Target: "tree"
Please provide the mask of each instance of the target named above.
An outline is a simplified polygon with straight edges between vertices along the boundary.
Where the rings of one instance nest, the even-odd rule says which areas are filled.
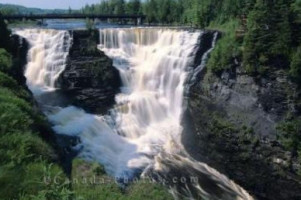
[[[140,0],[130,0],[126,5],[126,13],[129,14],[135,14],[135,15],[143,13],[142,12],[142,6]]]
[[[111,0],[110,2],[110,6],[113,14],[124,14],[125,12],[125,1],[123,0]]]
[[[157,2],[154,0],[147,0],[144,4],[143,10],[145,15],[146,15],[146,20],[149,22],[147,23],[152,23],[157,22],[157,17],[156,13],[157,7]]]
[[[1,32],[0,41],[0,48],[4,48],[10,50],[10,36],[11,32],[7,29],[7,26],[5,22],[1,18],[1,13],[0,15],[0,34]]]
[[[248,31],[245,37],[244,52],[244,62],[247,72],[254,74],[260,73],[264,71],[270,67],[274,67],[281,68],[287,67],[289,64],[288,60],[289,60],[291,42],[291,32],[289,20],[289,13],[290,1],[279,0],[275,0],[274,2],[263,0],[257,0],[253,10],[250,13],[248,17]]]

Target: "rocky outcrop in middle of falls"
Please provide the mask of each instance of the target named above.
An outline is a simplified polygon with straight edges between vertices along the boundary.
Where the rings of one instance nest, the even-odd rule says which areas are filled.
[[[117,69],[113,67],[112,60],[101,51],[96,48],[99,41],[99,33],[97,30],[93,31],[83,30],[76,30],[71,32],[73,36],[73,42],[70,50],[66,68],[60,77],[58,83],[57,83],[62,90],[60,93],[63,93],[70,100],[73,105],[83,108],[88,112],[100,114],[100,113],[104,113],[115,103],[115,96],[119,91],[121,84],[119,73]]]

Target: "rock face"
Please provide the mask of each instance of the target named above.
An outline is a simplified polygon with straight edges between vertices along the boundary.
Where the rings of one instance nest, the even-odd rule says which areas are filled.
[[[98,31],[77,30],[70,33],[73,35],[73,43],[70,50],[66,68],[60,77],[58,82],[59,86],[64,91],[60,91],[64,94],[71,100],[71,104],[84,108],[87,111],[93,113],[105,113],[114,103],[115,94],[118,92],[121,85],[121,82],[118,70],[113,67],[112,62],[104,53],[97,49],[98,39],[99,41],[99,35]]]
[[[301,199],[301,184],[300,179],[292,168],[300,168],[300,165],[292,157],[290,153],[284,150],[277,140],[276,133],[276,127],[277,123],[284,119],[288,113],[300,114],[300,106],[294,100],[301,96],[296,92],[295,85],[289,82],[284,72],[280,70],[276,70],[264,78],[257,80],[241,72],[242,65],[237,61],[231,70],[225,72],[219,77],[212,74],[205,69],[198,78],[198,79],[190,88],[187,97],[188,105],[184,115],[183,125],[184,125],[183,143],[188,152],[196,159],[206,163],[225,174],[242,186],[259,199],[279,200],[296,199]]]
[[[20,85],[24,85],[26,88],[26,79],[24,75],[24,69],[27,63],[27,54],[29,45],[25,39],[17,35],[12,35],[11,38],[11,51],[13,58],[13,64],[12,68],[10,72],[10,75],[14,77]]]

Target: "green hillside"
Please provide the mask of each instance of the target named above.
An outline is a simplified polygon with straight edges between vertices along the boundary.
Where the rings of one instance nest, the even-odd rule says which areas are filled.
[[[28,8],[23,6],[10,4],[0,4],[0,12],[3,14],[39,14],[56,13],[64,13],[68,12],[67,10],[59,9],[54,9],[52,10],[48,9],[32,8]]]

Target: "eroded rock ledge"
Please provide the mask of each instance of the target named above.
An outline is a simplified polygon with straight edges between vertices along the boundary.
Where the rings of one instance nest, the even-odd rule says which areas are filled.
[[[97,45],[99,42],[99,33],[97,30],[93,31],[81,30],[75,30],[70,33],[73,35],[73,41],[70,50],[66,68],[60,77],[58,83],[62,91],[60,92],[67,96],[70,101],[71,98],[71,104],[82,108],[89,112],[98,114],[105,113],[115,102],[115,96],[119,91],[121,84],[119,73],[117,69],[113,67],[112,60],[99,50],[97,49]]]

